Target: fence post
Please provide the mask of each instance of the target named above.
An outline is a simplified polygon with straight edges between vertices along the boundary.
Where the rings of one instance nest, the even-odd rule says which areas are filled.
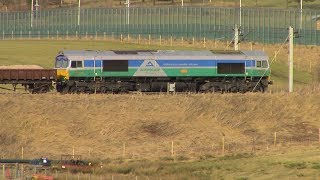
[[[225,148],[225,136],[223,134],[222,139],[222,153],[224,156]]]
[[[14,39],[13,35],[14,37],[13,32],[13,30],[11,35],[12,37],[12,41]]]
[[[277,134],[277,132],[274,132],[274,146],[276,146]]]
[[[193,47],[195,44],[195,38],[193,36],[192,41]]]
[[[68,31],[66,31],[66,38],[68,41]]]
[[[59,31],[57,31],[56,38],[58,41],[59,37]]]
[[[204,36],[203,42],[203,46],[206,47],[206,40]]]
[[[312,62],[310,58],[309,63],[309,71],[311,74],[312,70]]]
[[[50,32],[48,30],[48,39],[50,39]]]
[[[320,142],[320,127],[319,129],[319,144]]]
[[[15,172],[14,178],[17,178],[18,176],[18,163],[15,163],[15,170],[14,174]]]
[[[22,165],[19,167],[21,167],[20,174],[20,178],[22,179],[26,178],[24,176],[24,164],[20,164]]]
[[[3,179],[5,179],[5,165],[3,163],[2,167],[3,175]]]
[[[105,34],[103,36],[105,37],[103,37],[105,41],[106,37],[106,32],[102,33]]]
[[[148,42],[150,46],[151,42],[151,35],[149,33],[149,42]]]
[[[120,41],[123,42],[123,35],[121,33],[120,37]]]
[[[170,40],[170,46],[172,47],[173,40],[171,35]]]
[[[38,39],[40,40],[41,39],[40,36],[40,31],[38,31]]]
[[[74,158],[75,153],[75,149],[73,145],[72,147],[72,156],[73,154],[72,158]]]
[[[252,150],[254,153],[256,148],[255,147],[255,142],[256,140],[254,136],[253,135],[252,142]]]
[[[96,30],[95,36],[95,40],[99,39],[98,38],[98,34]]]
[[[78,31],[76,31],[76,39],[78,39]]]
[[[141,36],[139,33],[138,38],[138,44],[140,44]]]
[[[126,143],[124,141],[123,146],[123,159],[125,157],[126,149]]]
[[[184,40],[183,36],[182,35],[181,42],[182,47],[183,46]]]
[[[172,140],[171,147],[171,156],[174,157],[174,142]]]
[[[162,42],[161,34],[159,38],[160,44],[161,46],[162,44],[161,40]]]

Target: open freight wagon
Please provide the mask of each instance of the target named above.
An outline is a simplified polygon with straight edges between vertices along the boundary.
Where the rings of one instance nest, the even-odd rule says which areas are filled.
[[[9,84],[13,86],[13,91],[16,91],[17,87],[17,85],[22,85],[25,89],[25,90],[30,92],[33,93],[42,93],[49,92],[53,87],[52,83],[56,80],[57,74],[55,69],[0,69],[0,84]],[[11,89],[3,87],[1,88],[4,89],[11,90]]]

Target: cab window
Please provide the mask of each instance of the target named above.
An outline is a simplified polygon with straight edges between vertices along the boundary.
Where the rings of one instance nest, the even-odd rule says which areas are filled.
[[[69,61],[67,57],[63,56],[60,56],[56,57],[55,69],[56,68],[67,68],[69,63]]]
[[[268,68],[268,65],[267,61],[262,61],[262,68]]]
[[[83,66],[82,65],[82,61],[71,61],[71,68],[82,68]]]
[[[261,61],[257,61],[256,67],[259,68],[263,67],[262,66],[262,65]]]
[[[256,66],[258,68],[268,68],[268,64],[267,61],[257,61]]]

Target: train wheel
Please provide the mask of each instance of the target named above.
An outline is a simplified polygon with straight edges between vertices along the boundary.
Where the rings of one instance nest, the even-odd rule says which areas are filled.
[[[125,94],[129,92],[128,88],[126,87],[119,87],[119,88],[118,92],[122,94]]]
[[[262,84],[260,87],[260,92],[264,93],[266,89],[265,88]]]
[[[107,92],[107,88],[105,87],[101,87],[100,89],[100,93],[106,93]]]

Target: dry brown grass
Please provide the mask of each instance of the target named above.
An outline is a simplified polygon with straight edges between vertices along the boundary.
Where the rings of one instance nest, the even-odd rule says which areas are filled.
[[[24,147],[24,158],[33,158],[41,156],[48,156],[54,159],[59,159],[61,154],[72,153],[73,146],[76,154],[80,154],[89,159],[113,159],[122,157],[136,159],[151,159],[171,156],[171,142],[174,141],[175,156],[197,157],[208,154],[221,154],[221,138],[224,133],[226,142],[226,151],[243,150],[250,150],[253,138],[258,149],[273,146],[273,132],[278,132],[277,144],[282,145],[290,143],[306,143],[310,141],[314,142],[318,140],[318,130],[320,123],[318,114],[320,110],[319,90],[312,93],[303,91],[298,93],[289,94],[285,93],[269,94],[224,94],[158,95],[70,95],[48,94],[43,95],[15,94],[0,95],[0,158],[17,158],[21,156],[21,147]],[[126,147],[125,153],[123,149],[124,142]]]

